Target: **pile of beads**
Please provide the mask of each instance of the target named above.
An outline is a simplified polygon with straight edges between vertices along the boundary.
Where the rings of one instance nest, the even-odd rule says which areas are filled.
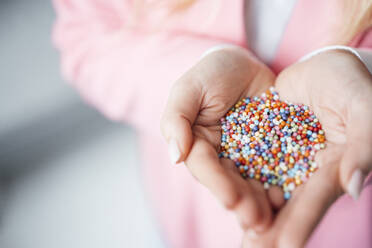
[[[295,187],[307,181],[310,176],[316,171],[317,165],[314,159],[316,151],[325,148],[325,135],[320,123],[316,117],[308,107],[300,104],[294,104],[284,101],[279,100],[279,96],[273,87],[260,97],[246,98],[239,101],[221,120],[222,132],[220,157],[228,158],[234,161],[241,175],[245,178],[253,178],[259,180],[264,184],[264,188],[267,189],[272,185],[277,185],[283,188],[285,200],[289,199]]]

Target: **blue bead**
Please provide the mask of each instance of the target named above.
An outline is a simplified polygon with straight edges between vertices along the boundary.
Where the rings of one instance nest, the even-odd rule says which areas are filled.
[[[289,192],[285,192],[284,194],[284,198],[285,200],[289,200],[291,197],[291,193]]]

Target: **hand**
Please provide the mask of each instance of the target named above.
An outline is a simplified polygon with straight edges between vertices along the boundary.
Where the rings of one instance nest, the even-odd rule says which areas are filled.
[[[356,199],[362,188],[362,184],[366,175],[371,171],[372,155],[372,78],[365,66],[351,53],[342,51],[329,51],[317,55],[306,61],[292,65],[281,73],[276,80],[276,88],[281,98],[296,103],[303,103],[311,108],[320,121],[325,131],[327,142],[327,147],[316,154],[316,160],[320,168],[310,179],[307,183],[299,187],[286,205],[280,210],[275,218],[272,226],[266,231],[255,236],[246,234],[243,241],[244,247],[303,247],[313,230],[328,208],[343,192],[347,192]]]
[[[262,63],[257,60],[246,50],[236,47],[212,52],[204,57],[175,83],[171,91],[165,111],[162,118],[161,126],[162,132],[169,145],[171,158],[175,163],[184,161],[194,177],[207,187],[222,203],[225,207],[235,212],[241,224],[244,229],[251,228],[262,230],[270,224],[272,213],[271,206],[261,183],[253,180],[245,180],[241,177],[232,161],[218,158],[221,134],[220,120],[237,101],[245,97],[259,95],[270,87],[275,80],[274,74]]]

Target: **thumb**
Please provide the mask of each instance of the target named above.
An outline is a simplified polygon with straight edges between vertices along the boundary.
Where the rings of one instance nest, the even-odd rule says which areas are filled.
[[[161,131],[168,144],[170,158],[172,163],[178,163],[184,161],[190,151],[193,141],[192,126],[199,112],[201,103],[201,91],[196,82],[194,82],[186,76],[184,76],[175,83],[171,90],[166,107],[161,120]]]
[[[358,199],[363,187],[364,180],[370,171],[371,169],[371,155],[369,149],[363,148],[361,144],[348,144],[345,152],[342,159],[340,171],[341,175],[341,183],[345,191],[352,197],[356,200]]]
[[[369,112],[369,108],[364,106],[362,108],[360,104],[351,105],[351,117],[347,127],[347,142],[345,152],[341,161],[340,173],[341,183],[345,191],[356,200],[358,199],[363,187],[364,180],[372,168],[372,119]]]

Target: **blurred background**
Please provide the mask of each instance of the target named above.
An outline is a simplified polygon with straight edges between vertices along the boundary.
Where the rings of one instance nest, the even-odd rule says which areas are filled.
[[[51,31],[54,19],[54,12],[50,0],[0,0],[0,201],[0,248],[52,248],[67,247],[71,248],[122,247],[164,247],[143,193],[140,175],[139,160],[137,155],[135,133],[128,127],[110,122],[90,107],[83,103],[74,90],[60,78],[58,54],[51,44]]]

